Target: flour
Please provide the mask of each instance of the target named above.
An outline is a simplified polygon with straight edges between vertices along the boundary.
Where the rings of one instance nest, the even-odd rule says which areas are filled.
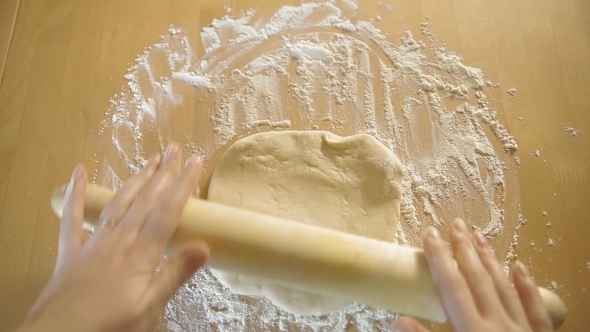
[[[556,281],[551,281],[550,280],[549,285],[547,288],[552,291],[555,292],[559,291],[562,287],[563,286],[559,285]]]
[[[211,82],[209,78],[185,72],[176,72],[172,74],[172,78],[182,81],[192,86],[197,88],[204,89],[211,92],[216,90],[215,86]]]
[[[517,92],[516,88],[512,87],[513,88],[509,88],[507,91],[508,94],[512,96],[516,96]]]
[[[287,38],[283,45],[289,54],[293,59],[297,59],[301,60],[301,56],[307,56],[313,59],[317,59],[329,61],[332,59],[332,53],[324,47],[320,45],[315,44],[304,41],[300,41],[294,44],[289,43]]]
[[[577,137],[581,132],[582,131],[571,126],[567,126],[565,130],[567,130],[566,131],[570,137]]]
[[[510,273],[512,262],[516,259],[517,255],[514,252],[519,242],[518,241],[519,237],[518,232],[527,222],[527,221],[519,211],[517,221],[507,253],[502,265],[503,270],[507,275]]]
[[[149,154],[163,149],[172,140],[180,143],[186,153],[197,153],[205,157],[205,178],[211,175],[210,157],[236,139],[259,131],[274,130],[327,130],[342,136],[360,133],[371,134],[399,156],[406,170],[402,181],[401,218],[395,238],[398,243],[417,246],[421,244],[421,232],[430,224],[445,230],[454,217],[463,216],[473,229],[481,231],[491,240],[506,235],[513,240],[507,248],[497,248],[505,258],[504,267],[508,268],[518,241],[518,230],[527,222],[518,212],[519,193],[516,172],[521,159],[507,155],[518,149],[517,142],[497,118],[498,111],[489,100],[500,85],[486,77],[481,69],[467,65],[464,58],[438,42],[432,26],[427,21],[418,26],[426,41],[422,41],[409,31],[395,32],[400,40],[391,40],[371,22],[379,16],[362,14],[354,0],[303,3],[298,6],[283,6],[266,20],[253,22],[254,9],[235,16],[228,14],[203,28],[198,37],[203,47],[193,47],[195,32],[171,26],[159,42],[143,51],[126,73],[127,85],[113,98],[100,130],[105,157],[93,181],[119,188],[122,179],[138,171]],[[348,324],[355,324],[359,331],[387,330],[387,322],[394,314],[356,304],[336,313],[319,317],[294,316],[279,310],[266,299],[233,296],[210,269],[203,269],[181,289],[167,307],[162,326],[174,331],[278,329],[282,330],[344,330]],[[394,10],[390,5],[384,4],[386,11]]]

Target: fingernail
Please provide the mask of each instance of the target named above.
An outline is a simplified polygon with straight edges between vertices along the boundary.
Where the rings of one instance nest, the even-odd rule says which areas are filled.
[[[191,165],[196,165],[202,163],[202,157],[200,156],[194,156],[189,158],[188,158],[185,164],[185,167]]]
[[[160,154],[156,153],[157,154],[152,155],[149,159],[146,166],[153,166],[157,165],[160,161],[161,157]]]
[[[80,169],[79,165],[78,167],[77,165],[72,173],[70,181],[70,184],[74,182],[79,178]]]
[[[475,241],[478,246],[482,248],[487,248],[488,246],[487,240],[483,234],[479,232],[476,232],[474,236],[475,237]]]
[[[440,239],[440,235],[437,229],[433,227],[428,227],[425,232],[425,236],[428,237],[430,237],[437,240]]]
[[[84,176],[84,169],[82,165],[77,165],[72,173],[70,180],[66,188],[65,194],[65,198],[70,196],[74,186],[75,182],[82,180]]]
[[[78,172],[78,167],[76,167],[73,172],[71,176],[70,180],[66,188],[65,193],[65,197],[68,198],[71,194],[73,187],[74,183],[78,177],[79,170]]]
[[[514,268],[515,268],[517,274],[521,277],[528,278],[530,277],[530,273],[529,273],[527,268],[526,267],[520,260],[516,261]]]
[[[167,161],[174,155],[178,152],[178,145],[174,142],[172,142],[168,147],[165,156],[165,160]]]
[[[457,233],[458,234],[464,235],[468,234],[468,231],[466,226],[463,220],[459,218],[457,218],[453,221],[452,226]]]
[[[87,172],[83,164],[78,164],[75,169],[73,175],[73,176],[75,179],[76,180],[85,180],[83,179],[87,176]]]

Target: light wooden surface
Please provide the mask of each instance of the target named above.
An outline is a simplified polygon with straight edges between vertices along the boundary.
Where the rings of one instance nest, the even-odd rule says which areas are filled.
[[[7,0],[0,2],[0,83],[2,80],[4,68],[10,43],[16,17],[16,15],[20,1],[18,0]]]
[[[97,130],[111,97],[124,82],[123,76],[128,66],[144,47],[154,44],[169,25],[184,26],[194,32],[225,13],[221,2],[184,0],[147,2],[136,1],[12,0],[0,4],[0,64],[3,59],[2,50],[9,45],[0,94],[0,330],[8,330],[18,324],[52,272],[55,257],[58,222],[49,208],[49,198],[53,188],[65,182],[76,163],[83,162],[93,171],[99,140]],[[384,31],[398,32],[407,27],[418,36],[420,23],[428,16],[439,38],[445,40],[448,46],[463,55],[469,64],[482,68],[486,75],[503,84],[503,88],[517,87],[517,98],[502,94],[500,120],[516,138],[520,147],[517,153],[524,162],[519,168],[522,212],[529,221],[521,232],[516,254],[532,266],[533,274],[542,287],[555,280],[560,286],[559,293],[571,311],[561,331],[587,331],[590,327],[590,316],[586,314],[590,303],[590,213],[587,205],[590,197],[590,60],[590,2],[582,0],[444,0],[398,1],[390,0],[393,10],[380,24]],[[280,5],[261,1],[225,2],[235,9],[261,6],[272,12]],[[583,132],[573,139],[564,130],[569,123]],[[360,9],[375,10],[377,1],[364,1]],[[15,13],[17,18],[11,34],[9,21]],[[552,247],[543,246],[550,237],[557,243]],[[542,158],[529,157],[537,149],[541,151]]]

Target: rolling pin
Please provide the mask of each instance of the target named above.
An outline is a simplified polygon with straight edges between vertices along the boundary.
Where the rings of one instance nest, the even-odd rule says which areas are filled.
[[[431,277],[425,256],[422,250],[332,230],[222,205],[204,200],[190,198],[182,213],[180,223],[169,244],[168,250],[172,250],[191,240],[200,239],[210,246],[210,255],[207,266],[228,272],[262,278],[274,283],[292,288],[378,307],[416,317],[444,323],[446,317],[436,287]],[[92,229],[97,222],[102,209],[114,194],[110,189],[88,184],[85,202],[85,228]],[[565,319],[566,309],[561,299],[555,294],[544,288],[538,288],[556,329]],[[50,202],[56,214],[61,217],[64,204],[65,186],[55,191]]]

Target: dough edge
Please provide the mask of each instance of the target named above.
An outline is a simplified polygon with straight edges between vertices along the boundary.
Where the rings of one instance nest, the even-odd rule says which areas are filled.
[[[282,138],[296,140],[301,137],[309,138],[313,136],[321,148],[323,146],[343,151],[366,151],[368,145],[372,148],[369,152],[377,152],[372,157],[385,161],[383,168],[391,172],[385,176],[393,180],[386,185],[388,194],[397,197],[397,209],[395,209],[395,218],[394,233],[399,219],[399,199],[401,195],[401,179],[403,172],[403,166],[395,154],[371,135],[365,134],[358,134],[342,137],[326,131],[278,131],[257,133],[236,141],[225,153],[222,157],[212,176],[209,188],[209,199],[222,203],[227,203],[216,199],[216,191],[219,174],[223,175],[227,170],[223,160],[236,160],[240,158],[240,144],[255,144],[274,140],[280,142]],[[238,274],[226,271],[220,271],[222,280],[234,293],[251,296],[265,296],[282,309],[294,314],[303,315],[321,315],[340,310],[352,303],[335,298],[295,289],[287,286],[269,282],[262,279]]]

